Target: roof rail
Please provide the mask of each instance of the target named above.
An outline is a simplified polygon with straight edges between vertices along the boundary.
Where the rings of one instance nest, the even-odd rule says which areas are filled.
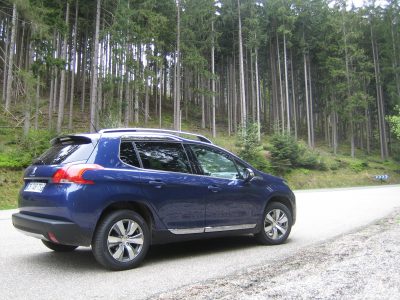
[[[193,136],[197,138],[200,141],[212,144],[212,141],[202,135],[186,132],[182,131],[168,130],[163,129],[143,128],[116,128],[112,129],[104,129],[99,131],[99,133],[103,133],[124,132],[143,132],[158,133],[162,133],[175,135],[179,136],[180,135],[184,135]]]

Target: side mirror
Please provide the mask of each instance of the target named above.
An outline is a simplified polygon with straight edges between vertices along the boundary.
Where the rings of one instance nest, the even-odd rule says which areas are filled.
[[[251,181],[255,176],[255,175],[254,171],[249,168],[245,168],[247,169],[244,169],[244,173],[243,178],[244,182],[246,182],[246,183]]]

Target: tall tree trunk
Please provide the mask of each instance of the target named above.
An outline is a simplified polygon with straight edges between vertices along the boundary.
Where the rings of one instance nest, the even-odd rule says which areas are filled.
[[[240,0],[237,0],[238,10],[238,28],[239,50],[239,66],[240,88],[240,92],[241,114],[241,123],[242,129],[246,128],[247,119],[246,112],[246,96],[245,91],[244,70],[243,53],[242,32],[241,18],[240,9]]]
[[[7,79],[8,73],[8,55],[10,39],[10,34],[8,28],[9,22],[10,21],[6,20],[3,25],[4,26],[3,33],[5,35],[6,35],[4,47],[3,57],[4,61],[3,66],[3,78],[2,97],[2,102],[6,102]]]
[[[258,50],[256,47],[255,52],[255,71],[256,91],[256,104],[257,124],[257,133],[258,141],[262,140],[261,139],[261,131],[260,112],[260,93],[259,82],[258,63]]]
[[[283,92],[282,77],[281,66],[280,55],[280,51],[278,35],[276,32],[276,45],[278,69],[279,83],[280,98],[281,116],[281,127],[282,133],[285,133],[285,112],[284,110],[285,102],[283,98]]]
[[[286,102],[287,118],[287,133],[290,134],[291,130],[290,118],[290,114],[289,95],[288,76],[287,57],[287,50],[286,40],[286,36],[285,32],[283,36],[284,48],[284,55],[285,81]]]
[[[96,132],[97,130],[95,127],[96,115],[96,111],[97,99],[96,99],[98,92],[98,64],[99,42],[99,36],[100,18],[101,0],[97,0],[96,19],[96,23],[94,41],[94,48],[92,60],[92,81],[90,98],[90,132]]]
[[[342,15],[342,28],[344,41],[345,59],[346,74],[347,88],[347,97],[348,97],[347,101],[350,101],[351,91],[350,69],[349,68],[349,59],[347,43],[347,35],[345,23],[344,18],[345,8],[343,8]],[[353,115],[353,111],[349,112],[350,132],[351,156],[351,157],[355,158],[355,141],[354,130]]]
[[[310,118],[310,122],[311,140],[311,147],[314,148],[315,147],[314,128],[314,122],[313,103],[313,95],[312,84],[311,67],[309,55],[307,56],[308,72],[308,79],[309,85],[308,83],[309,89],[309,102]]]
[[[311,131],[310,114],[309,95],[308,80],[307,63],[306,58],[306,54],[304,51],[303,55],[304,67],[304,71],[305,91],[306,110],[307,120],[307,129],[308,145],[311,149],[312,148]]]
[[[216,136],[216,99],[215,92],[216,94],[215,81],[215,53],[214,55],[215,50],[214,39],[214,23],[213,20],[211,24],[212,30],[212,38],[211,57],[211,61],[212,85],[212,135],[214,139]]]
[[[181,57],[180,48],[180,33],[181,35],[180,29],[181,31],[180,24],[181,20],[180,19],[180,0],[176,0],[177,10],[177,31],[176,52],[176,56],[175,60],[176,64],[175,66],[176,68],[175,85],[174,114],[174,126],[175,130],[180,130],[181,126],[181,120],[180,115],[181,117],[180,107],[181,95],[180,91],[181,87],[181,76],[180,55]]]
[[[8,110],[10,109],[11,97],[11,91],[13,80],[13,65],[15,45],[16,34],[16,30],[17,10],[15,2],[13,5],[13,12],[11,28],[11,39],[9,49],[8,66],[7,79],[6,98],[5,105],[5,109]]]
[[[61,71],[60,87],[59,102],[58,113],[57,124],[57,128],[56,126],[57,134],[61,132],[64,114],[65,91],[66,81],[65,73],[66,73],[65,69],[65,65]],[[67,54],[67,38],[68,34],[66,33],[65,33],[63,41],[62,50],[62,54],[61,59],[65,60],[66,62]],[[69,25],[69,15],[70,5],[68,1],[67,2],[65,21],[66,27],[69,28],[68,23]]]
[[[40,75],[37,76],[36,89],[35,106],[35,115],[34,126],[35,130],[38,130],[39,126],[38,127],[39,119],[39,111],[40,93]]]
[[[291,64],[291,74],[292,90],[293,108],[294,129],[294,135],[296,141],[298,139],[297,120],[297,109],[296,100],[295,89],[294,72],[294,68],[292,52],[291,50],[291,60],[290,58]]]
[[[85,105],[86,87],[86,77],[87,57],[87,40],[88,34],[86,29],[84,37],[83,55],[82,70],[82,74],[81,78],[82,83],[81,102],[81,112],[83,113],[85,109]]]
[[[385,119],[384,106],[382,88],[381,83],[381,79],[379,61],[379,57],[378,50],[375,38],[373,34],[372,23],[371,25],[371,39],[373,55],[374,65],[375,78],[376,88],[377,99],[378,119],[378,124],[380,136],[380,141],[381,159],[384,160],[388,158],[388,152],[387,141],[386,130]]]
[[[72,129],[73,113],[74,99],[75,81],[75,77],[76,67],[75,69],[76,61],[77,34],[78,32],[78,16],[79,0],[76,0],[75,15],[74,33],[73,40],[73,49],[71,50],[72,62],[71,83],[70,92],[70,96],[69,117],[68,128],[71,132]]]

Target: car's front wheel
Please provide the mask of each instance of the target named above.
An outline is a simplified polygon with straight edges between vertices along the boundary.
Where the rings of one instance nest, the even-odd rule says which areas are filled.
[[[287,206],[281,203],[277,202],[273,202],[268,204],[264,213],[262,226],[261,230],[256,236],[259,241],[264,244],[275,245],[285,242],[288,237],[290,233],[293,222],[292,218],[292,214]]]
[[[124,270],[133,268],[139,265],[144,258],[148,250],[150,243],[150,231],[145,221],[140,215],[133,211],[129,210],[119,210],[106,215],[100,222],[95,233],[92,244],[92,251],[97,261],[105,267],[112,270]]]

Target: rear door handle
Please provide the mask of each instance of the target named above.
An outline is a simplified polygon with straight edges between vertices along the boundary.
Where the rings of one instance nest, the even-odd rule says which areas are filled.
[[[208,188],[209,190],[215,193],[220,191],[223,190],[219,187],[215,185],[209,185]]]
[[[149,184],[155,187],[156,188],[161,188],[166,185],[165,182],[164,182],[160,180],[151,180],[150,179]]]

